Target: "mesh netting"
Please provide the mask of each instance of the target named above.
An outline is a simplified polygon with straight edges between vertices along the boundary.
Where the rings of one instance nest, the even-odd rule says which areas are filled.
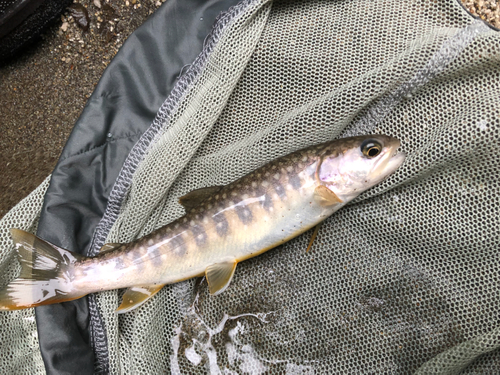
[[[201,67],[196,79],[162,121],[162,125],[133,178],[132,187],[108,239],[113,242],[130,241],[184,214],[176,198],[195,188],[228,183],[268,161],[296,149],[336,137],[371,132],[391,134],[401,139],[408,162],[393,176],[326,221],[310,254],[304,253],[309,236],[302,236],[257,258],[240,264],[230,288],[220,296],[209,297],[205,283],[188,282],[164,288],[145,308],[118,317],[112,312],[120,298],[116,292],[98,295],[109,337],[111,366],[114,371],[137,372],[209,373],[227,372],[246,373],[413,372],[427,362],[424,372],[459,371],[481,355],[469,371],[494,369],[498,339],[492,332],[498,322],[498,228],[497,213],[499,112],[499,37],[480,22],[474,23],[457,3],[399,2],[371,2],[285,1],[274,3],[269,14],[267,2],[255,2],[229,27]],[[372,18],[359,20],[360,9]]]
[[[22,373],[29,374],[46,373],[39,348],[34,309],[27,309],[10,312],[0,312],[0,374],[18,374]],[[43,198],[50,182],[50,176],[45,181],[27,197],[19,203],[0,220],[0,285],[4,286],[10,281],[17,277],[21,268],[19,264],[9,230],[11,228],[18,228],[32,233],[36,233],[39,217],[43,202]]]
[[[114,313],[121,295],[115,291],[96,294],[94,307],[101,314],[93,331],[106,328],[107,346],[99,359],[108,362],[111,373],[276,373],[299,374],[326,373],[455,373],[496,373],[499,361],[499,250],[500,100],[500,35],[469,16],[457,2],[400,1],[246,1],[221,18],[205,50],[162,107],[154,124],[131,154],[112,193],[107,213],[96,231],[92,253],[105,242],[128,242],[176,219],[184,213],[176,198],[199,187],[225,184],[290,151],[342,136],[375,132],[399,137],[408,159],[395,174],[326,220],[309,254],[305,252],[310,232],[258,257],[239,264],[228,290],[216,297],[208,295],[206,282],[193,280],[165,287],[141,308],[119,316]],[[93,345],[102,345],[102,335],[95,336]]]

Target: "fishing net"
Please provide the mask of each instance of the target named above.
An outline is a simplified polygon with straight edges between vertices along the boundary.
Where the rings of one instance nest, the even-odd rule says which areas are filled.
[[[222,16],[200,55],[159,110],[158,117],[131,152],[114,187],[105,214],[95,232],[90,253],[95,255],[104,242],[128,242],[184,215],[177,198],[199,187],[227,184],[271,160],[295,150],[335,138],[368,133],[382,133],[400,138],[407,160],[388,180],[368,191],[324,222],[310,252],[306,251],[311,232],[253,259],[240,263],[229,289],[217,296],[209,296],[206,281],[192,280],[164,287],[153,299],[131,313],[115,315],[121,294],[118,290],[96,294],[89,299],[93,322],[93,340],[99,368],[114,373],[236,373],[240,374],[387,373],[496,373],[500,359],[499,226],[500,126],[500,34],[472,17],[455,1],[244,1]],[[19,312],[26,318],[23,327],[14,327],[10,316],[0,315],[11,337],[22,331],[33,333],[32,312]],[[43,185],[27,204],[21,202],[16,212],[34,223]],[[18,222],[2,220],[2,250],[6,247],[7,227]],[[22,344],[35,351],[36,339],[24,337]]]
[[[0,312],[0,373],[7,374],[32,373],[44,373],[44,366],[38,346],[39,345],[36,327],[34,309],[28,309],[9,312]],[[36,232],[44,195],[49,185],[50,177],[47,177],[43,183],[5,215],[0,222],[0,285],[5,285],[18,276],[21,268],[16,256],[9,230],[11,228],[17,228],[31,232]]]

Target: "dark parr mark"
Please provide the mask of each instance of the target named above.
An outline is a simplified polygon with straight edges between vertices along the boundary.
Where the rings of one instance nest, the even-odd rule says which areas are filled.
[[[181,256],[185,254],[187,250],[187,248],[185,242],[182,238],[180,234],[176,236],[171,238],[171,239],[168,244],[169,244],[171,250],[177,255]]]
[[[253,219],[253,216],[251,210],[246,206],[239,206],[239,205],[235,207],[235,209],[239,219],[242,223],[246,225],[251,223]]]
[[[196,244],[201,247],[201,246],[205,245],[207,237],[206,233],[203,227],[199,226],[200,225],[195,225],[190,228],[193,235],[195,239]]]
[[[158,267],[160,267],[162,263],[161,257],[161,253],[159,249],[159,247],[154,246],[147,249],[149,250],[148,253],[149,259],[153,265],[153,266]]]
[[[216,225],[216,230],[218,235],[222,237],[226,236],[229,228],[227,220],[224,214],[223,213],[219,213],[215,215],[214,214],[213,219]]]
[[[264,194],[264,200],[260,202],[265,210],[268,211],[273,208],[273,203],[271,198],[269,194],[265,193],[267,194]]]
[[[274,186],[274,188],[276,192],[282,201],[285,197],[286,199],[286,192],[282,185],[278,183],[277,182]]]
[[[115,267],[117,270],[121,270],[126,268],[127,266],[121,257],[116,257],[115,262]]]
[[[129,257],[132,259],[132,263],[133,265],[138,267],[139,270],[142,270],[144,266],[142,256],[143,251],[143,247],[138,247],[140,248],[136,248],[129,253]]]
[[[300,178],[296,175],[294,175],[290,177],[289,180],[290,185],[296,190],[300,189],[301,185],[301,183]]]

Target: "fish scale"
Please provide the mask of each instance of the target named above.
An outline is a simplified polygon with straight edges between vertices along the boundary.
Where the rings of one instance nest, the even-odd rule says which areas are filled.
[[[186,215],[148,235],[128,244],[106,244],[101,254],[91,258],[79,256],[58,248],[28,233],[17,230],[12,231],[23,269],[23,277],[15,280],[0,292],[0,309],[16,309],[74,299],[92,292],[128,287],[118,312],[130,311],[143,303],[166,285],[206,274],[211,294],[221,293],[229,284],[234,274],[237,263],[260,254],[297,236],[318,224],[362,192],[381,181],[398,168],[404,160],[404,154],[395,154],[400,142],[394,138],[380,135],[371,135],[332,141],[295,152],[269,163],[226,186],[198,189],[179,199],[188,211]],[[40,259],[49,258],[58,266],[51,268],[48,263],[28,261],[30,252],[35,252]],[[40,285],[25,276],[39,277],[42,273],[51,277]]]

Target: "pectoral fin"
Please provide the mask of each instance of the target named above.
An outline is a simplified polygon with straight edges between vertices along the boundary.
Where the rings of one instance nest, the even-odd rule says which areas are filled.
[[[317,225],[316,226],[314,230],[310,240],[308,246],[306,250],[306,253],[310,250],[318,233],[322,223],[321,223]]]
[[[226,289],[230,283],[233,277],[237,263],[237,260],[230,260],[223,262],[214,264],[209,266],[206,270],[206,277],[208,282],[210,294],[215,295],[222,293]]]
[[[194,190],[185,195],[180,197],[178,201],[186,210],[190,210],[198,206],[205,200],[211,196],[217,193],[223,186],[213,186],[211,187],[207,187]]]
[[[315,198],[321,205],[326,206],[330,206],[336,204],[342,203],[343,202],[334,192],[323,185],[319,185],[321,186],[316,187],[314,193]]]
[[[137,287],[132,287],[128,288],[123,296],[122,302],[116,311],[118,313],[125,313],[130,311],[138,307],[144,303],[158,292],[164,285],[162,284],[160,285],[147,286]]]

